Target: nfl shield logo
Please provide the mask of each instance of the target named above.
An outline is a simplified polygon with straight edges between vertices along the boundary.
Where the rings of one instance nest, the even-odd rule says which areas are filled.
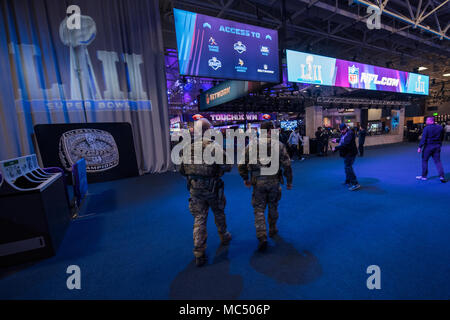
[[[353,85],[357,85],[359,80],[359,68],[356,68],[354,64],[353,66],[349,67],[348,70],[348,75],[349,83]]]

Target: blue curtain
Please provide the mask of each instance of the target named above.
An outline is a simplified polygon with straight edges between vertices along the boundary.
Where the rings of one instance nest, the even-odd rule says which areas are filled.
[[[129,122],[132,126],[139,167],[142,172],[164,172],[170,165],[169,128],[163,44],[158,0],[70,0],[0,0],[0,159],[6,159],[36,152],[33,143],[33,128],[35,124],[97,122]],[[67,15],[67,8],[71,5],[77,5],[81,13],[78,26],[72,12]]]

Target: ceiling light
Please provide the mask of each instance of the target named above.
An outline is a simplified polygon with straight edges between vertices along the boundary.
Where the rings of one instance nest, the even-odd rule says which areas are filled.
[[[426,70],[429,68],[422,66],[421,66],[417,69],[420,71]]]
[[[450,73],[447,73],[443,74],[443,76],[448,77],[450,76]]]

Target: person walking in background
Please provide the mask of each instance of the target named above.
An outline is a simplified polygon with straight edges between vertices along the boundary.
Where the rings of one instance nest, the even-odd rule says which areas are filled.
[[[364,154],[364,148],[365,140],[367,133],[366,129],[361,124],[359,133],[358,135],[359,137],[358,142],[358,146],[359,154],[362,158]]]
[[[324,156],[327,156],[328,149],[329,137],[329,129],[327,128],[323,128],[321,137],[322,139],[322,152]]]
[[[341,136],[338,144],[334,149],[333,147],[333,152],[339,151],[341,156],[344,160],[346,179],[344,185],[349,186],[349,191],[354,191],[360,189],[360,187],[353,169],[353,165],[358,152],[356,145],[355,139],[355,135],[354,131],[348,128],[343,122],[340,126]]]
[[[292,161],[294,159],[294,155],[296,155],[299,160],[303,161],[304,159],[300,154],[300,147],[303,143],[302,137],[299,133],[299,129],[298,128],[289,135],[288,143],[287,143],[291,152],[290,152]]]
[[[447,122],[446,126],[445,124],[445,140],[448,141],[450,140],[450,122]]]
[[[322,127],[318,127],[316,132],[315,133],[316,140],[317,146],[317,151],[319,156],[322,156],[323,154],[323,146]]]
[[[418,153],[422,153],[422,175],[415,178],[423,181],[427,180],[428,170],[428,162],[430,157],[432,157],[434,161],[440,177],[440,181],[443,183],[448,182],[445,178],[444,170],[440,159],[440,155],[441,151],[442,143],[444,136],[444,131],[442,126],[435,124],[434,117],[427,117],[426,122],[426,126],[423,131],[422,138],[419,145]]]

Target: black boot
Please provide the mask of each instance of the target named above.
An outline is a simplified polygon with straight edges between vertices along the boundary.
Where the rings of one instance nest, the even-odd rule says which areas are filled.
[[[229,245],[229,244],[232,239],[232,237],[231,233],[227,231],[227,232],[221,235],[220,236],[221,241],[221,245],[225,246]]]
[[[207,261],[207,257],[206,254],[204,254],[200,257],[196,257],[195,260],[196,266],[199,267],[203,266]]]
[[[262,252],[266,251],[268,244],[267,239],[263,238],[262,239],[258,239],[259,241],[258,247],[258,251]]]
[[[269,227],[269,237],[273,238],[274,236],[278,234],[278,230],[276,226],[276,224],[270,224]]]

